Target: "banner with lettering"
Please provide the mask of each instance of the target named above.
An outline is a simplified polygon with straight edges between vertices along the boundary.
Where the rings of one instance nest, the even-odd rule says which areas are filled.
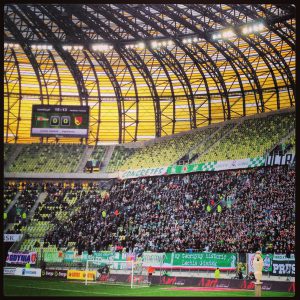
[[[134,178],[141,177],[154,176],[165,175],[167,172],[167,167],[156,167],[154,168],[141,169],[133,170],[128,170],[124,172],[120,172],[120,173],[119,177],[123,179]]]
[[[167,253],[166,256],[165,263],[173,267],[177,266],[182,268],[202,270],[214,270],[218,267],[222,270],[235,270],[237,263],[237,258],[236,254],[230,253],[212,253],[200,252],[198,253]]]
[[[24,234],[4,234],[4,242],[13,242],[20,241],[22,239],[23,235]]]
[[[152,176],[168,175],[177,174],[184,174],[194,172],[217,171],[237,169],[242,169],[258,167],[264,166],[281,165],[291,164],[294,163],[296,158],[295,154],[288,154],[281,156],[277,155],[273,156],[248,158],[232,160],[219,161],[205,162],[197,164],[181,165],[173,165],[166,167],[159,167],[153,168],[132,170],[128,170],[124,172],[119,172],[119,177],[123,179]]]
[[[106,261],[121,260],[119,256],[120,256],[120,252],[115,252],[115,253],[108,251],[93,252],[93,254],[92,255],[88,255],[87,251],[83,252],[80,256],[76,251],[66,251],[64,254],[63,261],[66,262],[70,263],[75,262],[86,262],[87,260]]]
[[[165,261],[166,255],[166,253],[145,252],[143,252],[143,253],[142,257],[143,265],[146,266],[159,267],[163,265]]]
[[[96,271],[91,271],[73,270],[67,270],[67,279],[84,280],[85,280],[87,276],[87,280],[90,281],[94,281],[96,278]]]
[[[294,254],[291,254],[290,257],[286,257],[286,254],[275,254],[273,255],[272,266],[272,275],[281,276],[295,276],[295,258]]]
[[[291,153],[283,155],[271,155],[266,157],[265,164],[266,166],[281,165],[285,165],[294,164],[296,160],[296,155]]]
[[[6,263],[13,264],[21,264],[25,265],[26,263],[35,264],[36,264],[37,257],[37,253],[35,252],[24,253],[20,252],[16,253],[10,252],[8,252],[8,255],[6,259]]]

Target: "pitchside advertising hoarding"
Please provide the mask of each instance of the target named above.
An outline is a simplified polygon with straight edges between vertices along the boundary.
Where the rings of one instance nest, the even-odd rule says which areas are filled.
[[[91,271],[73,270],[68,270],[67,273],[67,279],[80,280],[86,280],[86,276],[88,281],[94,281],[96,278],[96,271]]]
[[[34,277],[41,277],[41,269],[39,268],[29,268],[29,269],[17,267],[4,267],[3,274],[6,275],[17,276]]]
[[[48,137],[73,137],[86,138],[88,137],[89,121],[89,106],[68,106],[46,105],[33,105],[32,108],[31,133],[31,136]]]

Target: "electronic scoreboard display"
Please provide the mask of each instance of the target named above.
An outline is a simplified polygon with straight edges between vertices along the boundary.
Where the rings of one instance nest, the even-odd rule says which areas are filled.
[[[47,105],[32,105],[31,136],[48,137],[73,137],[86,138],[88,137],[89,119],[89,106],[69,106]]]

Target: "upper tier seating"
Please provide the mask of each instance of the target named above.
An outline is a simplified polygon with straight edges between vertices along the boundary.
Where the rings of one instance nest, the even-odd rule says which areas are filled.
[[[53,172],[58,173],[71,172],[75,172],[79,164],[83,154],[85,147],[84,145],[70,144],[30,144],[28,145],[24,145],[22,150],[19,154],[14,162],[9,166],[8,171],[11,172]]]
[[[136,152],[136,148],[127,148],[123,146],[116,146],[114,149],[114,151],[107,167],[106,168],[106,172],[113,172],[118,170],[119,168],[119,166],[126,164],[128,158]]]
[[[222,138],[210,148],[208,150],[205,154],[199,157],[196,162],[202,162],[219,161],[233,159],[251,158],[254,157],[262,156],[273,147],[295,127],[295,113],[286,113],[284,114],[276,114],[260,118],[246,119],[235,127],[229,134]]]
[[[142,148],[137,149],[127,160],[123,161],[123,165],[120,165],[119,171],[120,170],[147,168],[164,166],[168,166],[174,164],[189,151],[192,147],[194,147],[204,140],[215,131],[219,128],[216,126],[206,128],[182,135],[168,139],[163,140]]]

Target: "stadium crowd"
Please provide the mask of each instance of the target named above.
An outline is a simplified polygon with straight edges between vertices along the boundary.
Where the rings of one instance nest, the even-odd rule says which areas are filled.
[[[201,251],[222,252],[253,252],[260,248],[263,252],[284,253],[288,250],[294,252],[295,246],[295,167],[277,166],[256,169],[238,170],[192,174],[118,180],[102,198],[96,185],[81,197],[78,204],[79,209],[72,212],[69,218],[64,222],[54,219],[55,228],[45,236],[45,241],[60,247],[67,247],[69,241],[75,242],[79,252],[85,250],[91,251],[110,250],[134,252],[151,251],[184,251],[188,249],[197,249]]]

